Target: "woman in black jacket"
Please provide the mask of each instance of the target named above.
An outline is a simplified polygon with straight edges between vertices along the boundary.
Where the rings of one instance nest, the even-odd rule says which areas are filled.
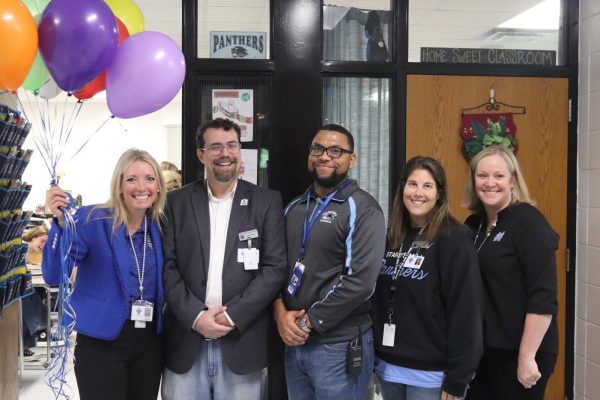
[[[401,176],[401,181],[396,193],[387,238],[386,252],[380,272],[374,297],[373,316],[377,361],[375,370],[379,379],[384,399],[418,400],[450,400],[463,398],[479,361],[482,349],[482,329],[481,286],[476,254],[467,230],[449,214],[446,174],[438,161],[427,157],[415,157],[407,162]]]
[[[470,177],[466,189],[466,206],[474,213],[464,222],[472,230],[474,243],[477,249],[484,291],[484,353],[468,397],[473,400],[498,399],[543,399],[546,385],[555,365],[558,349],[558,332],[556,320],[557,307],[557,284],[555,252],[558,246],[559,238],[541,213],[533,206],[516,158],[510,150],[502,146],[491,146],[484,149],[473,158],[470,165]]]

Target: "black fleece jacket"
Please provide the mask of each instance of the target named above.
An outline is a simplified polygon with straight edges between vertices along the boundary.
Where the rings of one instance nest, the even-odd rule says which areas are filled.
[[[384,261],[379,274],[372,311],[377,356],[389,363],[407,368],[423,370],[444,372],[443,390],[454,396],[463,397],[478,365],[482,352],[482,292],[476,252],[466,228],[459,225],[440,230],[430,245],[425,244],[411,253],[425,257],[419,268],[401,267],[403,254],[397,249],[391,249],[387,246]],[[389,308],[393,310],[392,323],[396,325],[394,347],[382,346],[384,323],[389,323]],[[409,230],[402,249],[407,251],[419,230]],[[392,285],[396,287],[394,301],[390,302],[390,289]]]

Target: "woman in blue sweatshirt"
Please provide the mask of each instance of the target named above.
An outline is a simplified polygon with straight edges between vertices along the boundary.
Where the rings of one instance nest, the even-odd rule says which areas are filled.
[[[482,352],[482,311],[481,286],[475,250],[465,228],[449,214],[448,193],[445,172],[437,160],[427,157],[415,157],[408,161],[402,172],[400,184],[396,193],[388,231],[386,250],[374,297],[372,313],[377,357],[375,371],[379,379],[384,400],[452,400],[464,397],[468,384],[472,379]]]

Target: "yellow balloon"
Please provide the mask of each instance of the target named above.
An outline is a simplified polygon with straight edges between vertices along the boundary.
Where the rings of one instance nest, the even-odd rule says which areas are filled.
[[[104,0],[111,9],[114,15],[122,21],[126,27],[130,36],[143,31],[144,31],[144,17],[138,5],[131,0]]]

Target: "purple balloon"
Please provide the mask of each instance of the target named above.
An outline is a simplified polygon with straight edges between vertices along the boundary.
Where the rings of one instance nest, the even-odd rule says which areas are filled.
[[[171,101],[177,94],[183,83],[186,69],[184,56],[176,43],[166,35],[157,32],[145,31],[133,35],[123,41],[119,47],[111,65],[107,70],[106,85],[107,102],[109,109],[114,116],[121,118],[131,118],[150,113],[161,108]]]
[[[116,52],[118,40],[118,31],[116,19],[108,5],[103,0],[52,0],[44,11],[38,27],[39,41],[39,49],[50,73],[60,88],[68,92],[76,91],[84,86],[108,68]]]

